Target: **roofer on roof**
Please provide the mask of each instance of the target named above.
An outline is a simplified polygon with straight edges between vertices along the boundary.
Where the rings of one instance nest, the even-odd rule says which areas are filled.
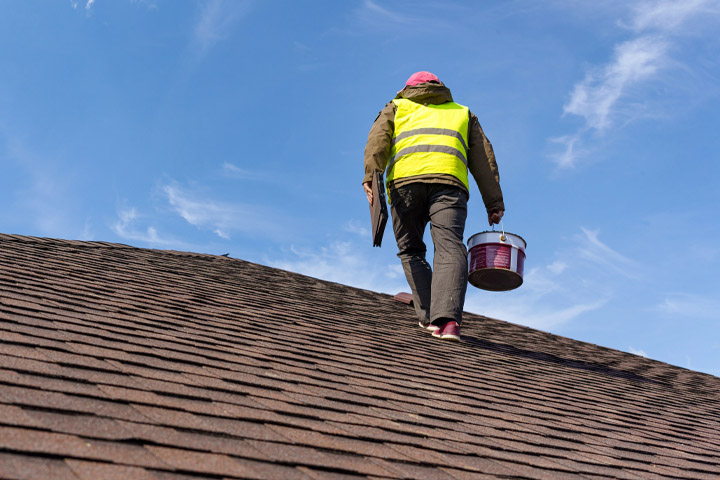
[[[439,338],[459,340],[468,275],[467,252],[463,239],[469,193],[468,169],[472,175],[482,195],[490,225],[499,223],[505,210],[494,152],[475,115],[466,107],[454,102],[450,91],[433,73],[422,71],[410,76],[405,86],[379,114],[371,128],[365,150],[363,187],[372,206],[372,177],[375,171],[385,172],[394,231],[404,271],[412,292],[414,305],[421,326]],[[422,237],[429,221],[435,250],[433,271],[426,260],[426,247]]]

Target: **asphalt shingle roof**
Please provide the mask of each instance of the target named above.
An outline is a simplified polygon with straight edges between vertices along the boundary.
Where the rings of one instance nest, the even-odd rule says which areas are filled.
[[[439,340],[417,327],[411,307],[389,296],[320,280],[227,257],[134,248],[123,245],[0,235],[0,479],[179,479],[192,478],[315,479],[360,478],[477,479],[492,478],[575,479],[720,478],[720,378],[477,315],[465,314],[462,344]]]

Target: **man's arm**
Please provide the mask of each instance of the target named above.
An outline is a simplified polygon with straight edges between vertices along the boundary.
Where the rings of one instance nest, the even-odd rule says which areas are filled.
[[[364,169],[363,188],[368,198],[368,202],[372,205],[372,193],[371,184],[373,175],[375,171],[384,172],[390,155],[392,137],[394,129],[395,106],[392,102],[387,104],[379,114],[372,126],[369,134],[365,150],[364,159]]]
[[[485,135],[476,116],[471,113],[470,117],[468,145],[468,168],[477,184],[487,211],[490,225],[499,223],[505,210],[502,192],[499,181],[499,173],[492,145]]]

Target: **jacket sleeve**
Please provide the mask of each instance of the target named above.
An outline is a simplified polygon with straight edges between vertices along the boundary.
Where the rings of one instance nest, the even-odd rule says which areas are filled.
[[[387,104],[381,111],[373,124],[369,133],[364,155],[364,174],[363,183],[370,181],[375,171],[384,172],[388,162],[391,149],[391,143],[394,130],[395,104],[391,102]]]
[[[485,135],[479,123],[478,119],[474,114],[470,113],[468,156],[468,168],[475,180],[482,196],[486,209],[488,213],[505,210],[502,192],[499,181],[499,173],[492,145]]]

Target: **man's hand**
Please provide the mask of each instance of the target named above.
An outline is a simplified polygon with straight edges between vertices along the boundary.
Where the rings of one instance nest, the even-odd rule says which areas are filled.
[[[499,224],[501,220],[504,215],[504,211],[503,210],[499,210],[494,212],[488,213],[488,217],[489,225],[491,226],[494,224]]]
[[[368,181],[363,183],[363,188],[366,194],[369,203],[372,207],[373,200],[372,187],[372,182]]]

